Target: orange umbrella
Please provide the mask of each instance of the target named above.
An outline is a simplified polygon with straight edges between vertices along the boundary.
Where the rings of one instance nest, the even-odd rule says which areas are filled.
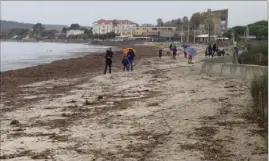
[[[133,50],[133,51],[136,55],[136,50],[133,48],[123,48],[122,51],[124,56],[128,54],[129,50],[129,49]]]

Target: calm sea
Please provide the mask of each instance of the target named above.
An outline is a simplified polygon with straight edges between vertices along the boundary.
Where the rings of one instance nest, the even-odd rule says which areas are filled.
[[[51,62],[57,60],[82,56],[83,56],[91,52],[104,52],[108,47],[104,46],[86,45],[81,44],[59,43],[33,42],[1,42],[1,71],[13,70],[42,64]]]

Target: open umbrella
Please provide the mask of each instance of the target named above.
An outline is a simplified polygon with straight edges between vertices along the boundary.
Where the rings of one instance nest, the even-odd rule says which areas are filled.
[[[194,56],[197,54],[196,51],[196,49],[192,47],[187,47],[185,50],[185,52],[189,55],[193,57]]]
[[[126,56],[128,54],[129,50],[129,49],[133,50],[134,54],[136,54],[136,50],[133,48],[123,48],[122,51],[124,56]]]

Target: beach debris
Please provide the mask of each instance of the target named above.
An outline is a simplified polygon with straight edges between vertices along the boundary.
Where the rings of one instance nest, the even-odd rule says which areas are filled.
[[[67,117],[67,114],[66,113],[62,113],[61,116],[63,117]]]
[[[159,105],[158,102],[152,102],[154,103],[150,103],[146,106],[158,106]]]
[[[86,98],[84,105],[91,105],[91,101],[90,103]]]
[[[217,100],[222,101],[230,99],[227,97],[221,97]]]
[[[233,88],[237,86],[234,85],[226,85],[228,86],[224,86],[224,88]]]
[[[99,95],[97,99],[99,100],[103,99],[103,96],[100,95],[100,97]]]
[[[19,125],[19,121],[14,119],[14,120],[11,121],[10,125]]]
[[[196,91],[194,90],[190,90],[190,93],[196,93]]]
[[[67,103],[76,103],[78,101],[72,100]]]

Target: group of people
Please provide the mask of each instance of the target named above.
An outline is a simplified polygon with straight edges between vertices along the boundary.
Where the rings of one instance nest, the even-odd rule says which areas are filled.
[[[129,49],[127,54],[123,56],[123,57],[122,61],[123,71],[133,71],[133,62],[136,55],[135,56],[135,52],[131,49]],[[110,48],[106,51],[105,60],[105,65],[104,74],[108,73],[107,72],[107,69],[109,69],[109,73],[111,74],[111,69],[112,63],[113,53],[111,48]],[[188,53],[186,50],[187,48],[189,49],[189,46],[185,43],[184,42],[182,46],[184,50],[184,57],[187,58],[188,58],[188,64],[193,64],[192,59],[193,55]],[[172,50],[173,55],[173,59],[176,59],[177,49],[177,48],[176,44],[170,44],[169,48],[171,52]],[[159,58],[162,58],[163,49],[161,48],[159,48]],[[196,51],[189,50],[192,52],[195,53]],[[191,49],[195,50],[196,49],[190,48]]]
[[[123,67],[123,71],[126,71],[124,70],[129,71],[129,70],[133,71],[133,62],[136,55],[135,54],[133,50],[131,49],[130,48],[126,56],[123,57],[122,63]]]
[[[177,48],[175,44],[170,44],[169,48],[170,50],[171,52],[172,50],[173,55],[173,59],[176,59]]]
[[[182,46],[184,50],[184,57],[187,58],[188,58],[188,64],[193,64],[192,60],[192,56],[191,54],[187,54],[186,50],[189,46],[185,43],[184,42]],[[173,55],[173,59],[176,59],[177,49],[176,45],[174,44],[170,44],[169,47],[170,51],[172,51]],[[159,48],[159,58],[163,57],[162,56],[163,49],[161,48]]]
[[[208,47],[207,47],[205,52],[205,56],[209,56],[214,57],[215,53],[218,53],[218,47],[216,43],[215,44],[214,42],[212,47],[211,43],[209,43]]]
[[[131,71],[129,70],[133,71],[133,63],[135,56],[135,54],[133,50],[131,49],[130,48],[127,54],[128,55],[123,56],[122,64],[123,66],[123,71]],[[107,68],[109,68],[109,72],[111,75],[111,70],[113,54],[115,53],[113,53],[111,48],[110,48],[106,51],[105,60],[105,67],[104,74],[106,74],[107,70]]]

